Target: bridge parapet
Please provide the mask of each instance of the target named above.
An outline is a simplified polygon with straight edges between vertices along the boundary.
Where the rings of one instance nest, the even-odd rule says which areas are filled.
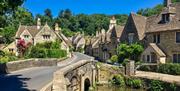
[[[97,71],[96,73],[96,68],[95,63],[97,63],[93,60],[81,60],[78,62],[63,68],[59,70],[54,73],[53,84],[52,90],[55,91],[83,91],[87,89],[94,84],[95,84],[96,77]]]

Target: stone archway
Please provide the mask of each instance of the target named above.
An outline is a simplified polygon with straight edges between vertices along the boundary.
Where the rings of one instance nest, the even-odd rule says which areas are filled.
[[[80,85],[77,77],[72,77],[71,82],[71,91],[80,91]]]
[[[90,81],[87,77],[84,82],[84,91],[89,91],[89,87],[91,86]]]

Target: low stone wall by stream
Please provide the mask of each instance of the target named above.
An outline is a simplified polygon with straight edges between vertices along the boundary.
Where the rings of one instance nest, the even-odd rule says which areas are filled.
[[[98,76],[98,80],[97,84],[101,85],[102,84],[108,84],[108,81],[113,78],[114,75],[119,74],[123,74],[124,76],[125,72],[125,68],[123,67],[116,66],[108,64],[102,63],[97,63],[98,69],[99,67],[98,72],[98,74],[97,78]]]
[[[45,59],[28,59],[15,61],[2,64],[0,64],[0,74],[4,74],[19,70],[32,67],[36,67],[49,66],[56,66],[58,62],[59,62],[66,59],[66,58],[57,59],[55,58],[49,58]]]

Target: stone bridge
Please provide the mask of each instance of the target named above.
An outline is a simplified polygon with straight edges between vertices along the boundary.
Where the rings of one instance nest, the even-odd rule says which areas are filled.
[[[63,68],[59,70],[54,73],[53,82],[52,91],[88,91],[90,86],[93,86],[95,84],[97,77],[97,75],[96,62],[92,60],[80,60],[80,61],[69,66]]]

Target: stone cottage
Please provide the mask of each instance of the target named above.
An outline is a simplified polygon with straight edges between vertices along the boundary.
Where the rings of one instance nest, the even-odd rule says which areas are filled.
[[[122,33],[122,31],[124,27],[119,25],[117,25],[115,17],[112,17],[110,21],[110,23],[109,28],[107,32],[103,29],[101,31],[97,31],[96,34],[96,36],[92,37],[90,37],[88,41],[87,39],[86,42],[85,53],[89,55],[93,56],[98,60],[105,62],[107,62],[108,59],[110,59],[110,57],[117,54],[116,51],[116,49],[119,43],[119,39]]]
[[[163,63],[167,62],[180,63],[180,3],[175,3],[177,4],[171,3],[171,0],[165,0],[164,6],[165,6],[161,13],[157,15],[149,16],[151,17],[146,17],[139,15],[138,15],[131,13],[129,17],[126,25],[124,29],[121,37],[120,40],[122,42],[124,41],[130,44],[134,42],[139,42],[143,44],[144,44],[145,50],[142,54],[141,59],[142,61],[150,63]]]
[[[40,18],[38,18],[37,21],[37,25],[33,26],[20,25],[17,32],[16,33],[15,37],[16,39],[12,44],[11,42],[11,46],[8,46],[3,50],[16,53],[17,56],[18,54],[18,52],[16,47],[17,43],[17,42],[19,39],[23,39],[24,40],[26,44],[31,43],[32,45],[36,45],[38,43],[48,42],[53,41],[51,42],[58,40],[56,39],[60,39],[62,41],[61,46],[61,48],[67,51],[68,54],[69,52],[69,48],[71,45],[69,40],[61,33],[61,29],[59,28],[58,24],[55,24],[55,29],[51,29],[49,25],[46,23],[43,27],[41,24]]]

